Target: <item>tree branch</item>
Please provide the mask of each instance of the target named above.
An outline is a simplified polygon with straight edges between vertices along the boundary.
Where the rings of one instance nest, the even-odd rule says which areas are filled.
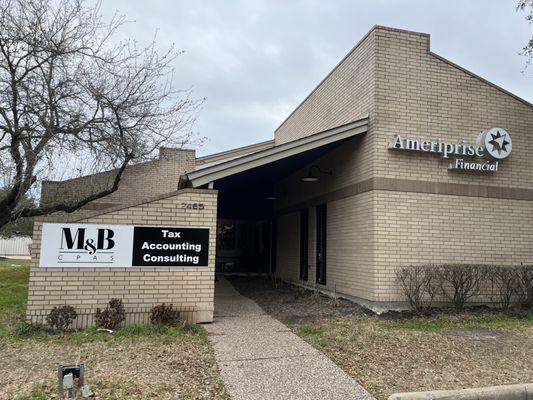
[[[43,215],[56,212],[72,212],[117,190],[124,170],[129,163],[150,160],[160,146],[182,146],[192,138],[191,126],[201,101],[190,101],[188,90],[177,90],[172,87],[173,61],[181,53],[172,47],[167,52],[159,53],[154,42],[139,50],[133,40],[114,41],[113,36],[127,20],[117,14],[107,23],[99,14],[99,5],[80,0],[0,0],[0,226],[19,218]],[[90,184],[77,191],[74,198],[61,198],[64,193],[43,193],[48,200],[36,208],[22,201],[39,197],[39,182],[47,180],[61,181],[110,170],[117,171],[111,187],[101,190],[106,184],[97,181],[92,188]],[[65,181],[66,192],[73,188]]]
[[[17,213],[17,218],[23,218],[47,215],[57,212],[71,213],[79,209],[89,203],[111,194],[117,190],[123,174],[130,161],[135,157],[130,152],[126,157],[119,169],[118,169],[114,179],[113,185],[109,188],[93,194],[75,203],[68,204],[64,203],[41,207],[28,209],[24,209]]]

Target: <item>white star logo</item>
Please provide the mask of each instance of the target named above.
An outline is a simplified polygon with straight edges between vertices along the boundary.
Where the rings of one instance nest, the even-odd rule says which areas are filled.
[[[500,128],[493,128],[483,133],[483,143],[485,148],[485,152],[493,158],[496,159],[503,159],[507,157],[510,153],[512,148],[512,142],[509,134],[504,130]]]

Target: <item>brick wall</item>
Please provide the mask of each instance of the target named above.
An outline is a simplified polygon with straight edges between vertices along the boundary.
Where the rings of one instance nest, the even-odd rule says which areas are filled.
[[[77,320],[77,327],[85,327],[93,324],[94,311],[98,307],[103,308],[112,297],[122,298],[127,311],[127,322],[148,322],[149,312],[154,305],[164,302],[174,304],[181,312],[183,318],[191,322],[210,322],[213,316],[214,270],[215,260],[217,192],[212,190],[185,189],[180,191],[146,200],[126,207],[117,207],[102,213],[95,212],[87,218],[56,216],[47,218],[46,222],[74,222],[83,223],[152,226],[205,227],[210,228],[209,255],[208,267],[173,267],[85,268],[39,268],[39,260],[42,224],[45,220],[35,222],[31,264],[27,316],[32,322],[43,322],[46,315],[52,307],[67,304],[75,307],[80,315]],[[182,202],[196,202],[205,204],[204,210],[186,210],[181,207]]]
[[[531,172],[533,168],[533,108],[528,104],[436,55],[431,53],[429,35],[380,28],[376,33],[376,109],[377,118],[374,125],[375,145],[375,176],[423,182],[423,186],[438,185],[443,194],[403,192],[400,187],[376,193],[376,220],[375,253],[376,287],[375,300],[392,301],[402,299],[394,278],[394,270],[400,265],[417,263],[468,262],[510,265],[533,261],[533,241],[530,221],[533,214],[533,202],[506,198],[496,198],[484,193],[483,187],[503,188],[501,193],[506,193],[506,188],[533,188]],[[394,133],[430,139],[444,138],[448,141],[465,140],[475,143],[479,132],[492,127],[502,127],[512,135],[513,151],[510,157],[500,162],[500,170],[494,174],[486,173],[451,172],[447,168],[449,161],[433,155],[390,151],[386,148]],[[477,196],[458,196],[447,194],[443,183],[476,189]]]
[[[376,282],[375,277],[375,271],[372,267],[377,256],[374,250],[375,246],[374,226],[375,222],[374,215],[375,200],[373,192],[367,192],[354,196],[328,202],[327,209],[328,216],[327,231],[327,288],[332,291],[366,299],[373,299]]]
[[[431,52],[429,35],[376,26],[358,46],[368,41],[372,71],[365,85],[373,86],[362,91],[357,80],[345,79],[361,72],[351,58],[356,57],[357,47],[281,126],[276,133],[276,141],[290,140],[345,121],[345,105],[337,103],[343,98],[352,103],[353,110],[360,110],[361,100],[347,97],[347,93],[370,93],[364,103],[370,111],[370,128],[363,139],[354,138],[311,163],[333,171],[333,176],[320,176],[320,181],[312,184],[301,181],[309,166],[297,171],[280,184],[282,196],[276,205],[277,218],[282,220],[283,232],[278,238],[278,245],[293,252],[286,259],[280,254],[277,266],[280,275],[294,281],[298,280],[298,218],[284,217],[302,208],[313,210],[317,204],[328,202],[328,281],[325,289],[380,302],[403,300],[394,276],[397,266],[416,263],[473,262],[506,265],[533,261],[533,234],[530,222],[533,215],[533,140],[533,109],[531,105]],[[450,160],[444,160],[438,155],[387,150],[394,133],[420,138],[475,141],[480,132],[491,127],[502,127],[512,135],[514,153],[500,164],[500,171],[493,174],[452,172],[447,169]],[[310,224],[310,262],[314,262],[314,227]],[[309,285],[315,285],[310,273]]]
[[[328,290],[369,299],[374,297],[374,226],[375,198],[372,192],[364,192],[355,186],[370,174],[359,164],[364,160],[368,160],[368,154],[361,154],[366,138],[354,138],[311,163],[332,171],[332,175],[319,175],[319,182],[301,182],[301,177],[305,176],[309,166],[304,167],[280,184],[282,194],[276,204],[276,211],[278,215],[278,253],[277,263],[278,273],[283,279],[295,282],[299,281],[299,209],[309,209],[309,254],[309,278],[307,284],[312,287],[316,286]],[[323,286],[315,284],[316,253],[316,206],[326,202],[328,208],[327,245],[327,285]]]
[[[375,62],[374,51],[375,42],[374,31],[370,31],[368,35],[363,38],[310,94],[303,101],[275,131],[275,141],[276,145],[284,143],[348,123],[364,117],[373,115],[373,107]]]
[[[429,35],[390,29],[376,29],[376,89],[375,98],[376,118],[373,126],[375,139],[375,175],[384,177],[418,179],[429,181],[512,187],[533,188],[530,172],[533,168],[533,142],[531,138],[533,127],[533,110],[531,106],[430,52]],[[430,139],[442,138],[452,142],[462,139],[475,143],[479,133],[491,127],[502,127],[511,134],[513,141],[513,154],[501,163],[499,172],[491,174],[450,172],[446,169],[450,161],[433,154],[417,154],[387,150],[394,133]]]
[[[293,228],[299,224],[299,215],[296,211],[279,217],[276,222],[276,236],[277,240],[276,257],[276,272],[278,276],[285,280],[296,281],[299,279],[299,243],[298,230]]]
[[[377,207],[375,244],[376,264],[376,301],[393,301],[401,299],[401,294],[395,282],[395,269],[401,265],[447,263],[475,263],[509,265],[517,265],[523,263],[533,264],[533,206],[530,201],[491,199],[487,198],[414,193],[407,193],[399,191],[375,191]]]
[[[88,204],[83,209],[76,212],[78,216],[90,215],[92,210],[100,210],[123,204],[128,204],[142,200],[146,198],[171,192],[177,190],[180,176],[186,172],[195,169],[195,151],[185,149],[161,148],[159,156],[156,160],[133,165],[127,167],[122,177],[118,190],[111,194]],[[67,199],[72,200],[81,198],[112,186],[115,175],[115,170],[59,182],[49,181],[43,183],[41,198],[41,204],[49,204],[59,199],[63,200]]]
[[[308,244],[309,272],[307,286],[314,287],[365,299],[373,299],[375,286],[375,222],[374,218],[376,205],[374,192],[369,191],[352,196],[337,196],[331,193],[317,199],[310,199],[297,205],[297,209],[309,209]],[[299,211],[292,211],[285,213],[281,209],[277,219],[278,226],[277,235],[277,274],[285,280],[299,284]],[[316,206],[323,203],[327,203],[327,285],[320,285],[315,283],[316,271]]]

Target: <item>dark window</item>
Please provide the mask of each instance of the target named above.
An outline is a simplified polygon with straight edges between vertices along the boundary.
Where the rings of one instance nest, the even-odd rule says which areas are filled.
[[[236,224],[221,224],[218,228],[219,230],[218,235],[219,245],[219,249],[224,250],[234,250],[236,247]]]
[[[326,259],[327,251],[326,253],[327,231],[327,209],[326,204],[322,204],[316,207],[316,282],[325,285],[326,283]]]
[[[271,244],[270,248],[271,252],[270,257],[270,270],[273,275],[276,271],[276,264],[277,242],[277,227],[276,220],[274,217],[271,221]]]
[[[307,209],[305,209],[300,211],[300,266],[300,280],[308,281],[308,225],[309,227],[308,220],[309,214]]]

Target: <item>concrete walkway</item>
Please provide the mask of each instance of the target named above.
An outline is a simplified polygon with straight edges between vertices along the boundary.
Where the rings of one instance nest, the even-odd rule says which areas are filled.
[[[336,399],[342,400],[355,399],[375,399],[327,357],[293,333],[281,322],[267,315],[263,311],[254,301],[239,294],[225,278],[220,277],[215,290],[215,318],[213,323],[205,326],[210,340],[214,347],[216,359],[221,370],[221,376],[233,400],[276,399]]]

